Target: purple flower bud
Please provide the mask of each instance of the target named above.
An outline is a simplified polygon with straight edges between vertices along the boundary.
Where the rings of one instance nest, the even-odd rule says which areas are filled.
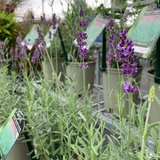
[[[124,93],[129,94],[131,92],[130,85],[130,81],[127,80],[123,90]]]
[[[135,85],[133,85],[131,89],[131,93],[134,94],[138,92],[138,87],[137,89]]]
[[[84,11],[81,9],[80,8],[79,15],[81,18],[84,14]]]
[[[14,57],[14,51],[12,47],[11,48],[10,52],[11,56],[12,60]]]

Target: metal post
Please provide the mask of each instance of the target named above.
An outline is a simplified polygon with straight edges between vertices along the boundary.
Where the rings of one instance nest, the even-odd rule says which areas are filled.
[[[96,84],[100,85],[100,50],[97,49],[98,55],[97,59],[96,60]]]
[[[157,55],[156,69],[156,76],[154,77],[155,83],[156,83],[160,84],[160,36],[157,42],[157,53],[156,57]]]
[[[60,39],[63,52],[63,53],[65,60],[65,64],[68,65],[68,59],[67,55],[63,41],[61,33],[59,27],[58,28],[58,32]]]
[[[100,50],[99,48],[98,54],[98,58],[97,63],[98,61],[98,74],[97,72],[98,78],[98,85],[100,85]]]
[[[27,142],[28,149],[31,154],[31,155],[30,155],[32,160],[38,160],[36,158],[32,158],[36,156],[35,155],[34,149],[31,143],[31,141],[27,141],[26,144]],[[27,132],[25,132],[23,133],[26,140],[29,140],[29,137]],[[31,153],[31,152],[32,152],[33,153]]]
[[[105,63],[106,59],[106,26],[103,31],[103,35],[102,48],[102,65],[100,69],[102,73],[103,72],[104,72],[106,68],[106,61]]]

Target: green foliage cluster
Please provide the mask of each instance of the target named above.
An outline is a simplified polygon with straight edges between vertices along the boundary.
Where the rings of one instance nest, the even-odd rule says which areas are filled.
[[[18,34],[18,31],[19,25],[16,21],[15,19],[14,21],[15,16],[16,15],[12,13],[10,14],[6,14],[3,10],[1,14],[0,12],[0,41],[4,42],[5,39],[8,38],[8,45],[10,46],[15,44],[15,41]]]

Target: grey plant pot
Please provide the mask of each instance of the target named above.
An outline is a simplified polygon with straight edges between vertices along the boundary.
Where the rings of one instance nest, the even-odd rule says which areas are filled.
[[[154,100],[151,105],[150,113],[149,118],[149,123],[160,122],[160,105],[156,102],[158,101]],[[154,80],[155,75],[148,73],[147,72],[148,80],[148,89],[150,89],[154,84],[155,88],[155,94],[159,99],[160,97],[160,89],[159,91],[160,84],[155,83]]]
[[[13,147],[6,159],[7,160],[31,160],[31,156],[27,155],[29,152],[27,145],[27,143],[24,143],[20,142],[25,139],[24,138],[20,138]]]
[[[108,111],[109,113],[110,109],[112,109],[114,110],[112,111],[117,113],[117,107],[116,109],[117,100],[115,94],[115,90],[117,90],[120,94],[120,85],[116,83],[120,82],[119,81],[118,73],[118,69],[112,68],[109,69],[110,83],[110,91],[113,90],[111,96],[110,95],[111,99],[111,102],[112,106],[110,106],[110,101],[109,96],[108,94],[104,94],[104,105],[107,111]],[[105,72],[102,73],[103,89],[105,93],[109,93],[108,80],[108,72],[106,68]],[[125,105],[126,113],[127,115],[129,111],[128,104],[129,104],[127,100],[128,98],[129,97],[125,96]],[[138,99],[139,93],[133,95],[133,101],[136,105],[138,103]],[[139,68],[137,74],[133,77],[135,78],[141,74],[143,69],[143,67]],[[123,76],[123,78],[126,82],[126,78],[124,77],[122,72],[120,71],[121,76]],[[136,79],[136,82],[139,82],[141,79],[141,77],[140,77]],[[139,86],[140,88],[140,83]],[[122,89],[123,91],[123,88]]]
[[[49,79],[53,77],[52,73],[53,73],[49,59],[47,57],[46,62],[44,60],[42,63],[43,69],[44,79],[48,81]],[[65,77],[62,73],[64,72],[62,64],[63,64],[64,60],[64,58],[58,58],[58,72],[55,74],[57,74],[57,77],[60,73],[61,71],[61,79],[60,79],[63,83],[65,79]],[[56,58],[53,58],[51,59],[53,67],[56,73],[56,70]]]
[[[66,68],[68,83],[72,85],[75,84],[74,87],[75,87],[75,91],[78,91],[82,89],[83,87],[83,72],[81,68],[80,70],[80,65],[84,65],[82,63],[76,62],[78,63],[74,62],[70,62],[68,66]],[[95,67],[95,63],[96,65],[95,61],[92,61],[88,62],[88,64],[89,68],[85,69],[85,86],[87,87],[89,83],[90,85],[90,90],[92,90],[94,85],[94,81]],[[71,78],[73,81],[73,82],[70,80]]]

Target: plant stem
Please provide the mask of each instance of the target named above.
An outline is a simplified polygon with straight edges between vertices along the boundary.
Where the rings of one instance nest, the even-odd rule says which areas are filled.
[[[56,74],[58,74],[58,57],[57,52],[56,41],[56,37],[55,40],[55,44],[56,56]]]
[[[85,67],[83,70],[83,88],[84,100],[84,105],[86,105],[86,101],[85,92],[86,87],[85,89],[86,86],[85,83]],[[85,65],[84,62],[84,58],[83,61],[83,67]]]
[[[128,160],[130,160],[129,149],[130,151],[130,138],[131,124],[131,96],[133,95],[129,94],[129,127],[128,140],[127,153]]]
[[[121,118],[122,120],[121,113],[121,109],[122,107],[121,106],[122,102],[121,104],[122,92],[122,87],[121,83],[120,70],[118,62],[117,61],[117,66],[119,79],[120,93],[120,101],[119,102],[121,103],[118,103],[119,107],[118,105],[119,109],[119,113],[120,125],[120,129],[121,127],[120,131],[121,143],[121,158],[122,156],[123,149],[122,138],[122,122]]]
[[[148,108],[148,110],[145,124],[145,128],[144,133],[142,139],[142,149],[141,156],[141,160],[143,160],[144,151],[145,147],[145,138],[144,140],[146,132],[147,131],[147,127],[149,116],[151,106],[151,102],[150,101]]]
[[[113,109],[111,100],[110,87],[110,80],[109,71],[109,67],[107,67],[108,77],[108,88],[109,100],[111,111],[111,113]]]
[[[60,96],[61,103],[63,111],[63,112],[65,116],[66,118],[66,116],[63,103],[62,98],[61,92],[60,89],[58,82],[58,79],[56,77],[56,83]],[[45,49],[50,62],[52,70],[54,74],[55,75],[56,75],[52,62],[50,57],[48,53],[46,47]]]

